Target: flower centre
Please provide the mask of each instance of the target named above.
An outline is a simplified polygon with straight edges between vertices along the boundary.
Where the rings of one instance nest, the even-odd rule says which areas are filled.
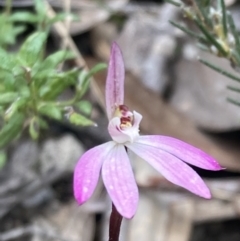
[[[114,115],[115,117],[119,117],[120,119],[121,125],[120,123],[120,128],[123,129],[130,127],[132,127],[133,123],[133,114],[126,105],[119,105],[116,109]]]

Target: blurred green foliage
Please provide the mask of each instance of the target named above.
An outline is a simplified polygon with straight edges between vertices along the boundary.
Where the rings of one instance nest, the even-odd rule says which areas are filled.
[[[13,13],[9,10],[9,5],[6,9],[0,16],[0,118],[0,148],[7,146],[12,140],[21,135],[24,129],[28,128],[30,136],[34,139],[38,138],[42,129],[49,128],[46,119],[50,118],[59,121],[63,121],[66,116],[72,124],[84,126],[95,125],[93,121],[88,118],[91,111],[91,104],[81,99],[88,89],[91,77],[95,73],[106,68],[106,64],[98,64],[88,72],[77,68],[69,69],[65,71],[59,68],[66,61],[75,58],[74,54],[66,50],[60,50],[52,54],[45,57],[46,53],[45,48],[51,25],[56,22],[65,18],[67,14],[59,14],[54,18],[51,19],[46,16],[46,9],[43,1],[39,0],[35,0],[35,13],[20,11]],[[25,40],[17,52],[11,53],[7,51],[7,46],[16,42],[16,37],[25,30],[25,23],[30,23],[36,25],[36,31],[30,34]],[[59,96],[69,87],[74,88],[74,94],[70,100],[64,101],[59,101]],[[5,155],[0,152],[0,166],[3,165]]]

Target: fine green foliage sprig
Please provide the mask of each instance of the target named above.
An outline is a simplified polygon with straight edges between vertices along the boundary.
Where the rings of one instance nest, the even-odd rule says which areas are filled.
[[[186,33],[196,38],[204,49],[220,57],[227,58],[231,63],[234,68],[240,65],[240,41],[238,33],[230,12],[226,8],[224,0],[216,0],[214,5],[211,1],[189,0],[184,0],[180,3],[176,3],[175,5],[179,6],[181,9],[185,18],[190,19],[195,25],[199,29],[196,32],[191,30],[185,26],[184,26],[172,21],[169,22]],[[169,2],[172,3],[172,0]]]
[[[183,31],[188,35],[194,38],[198,41],[198,45],[202,50],[207,51],[219,57],[224,58],[228,60],[235,71],[239,73],[240,71],[240,36],[233,19],[231,13],[226,8],[224,0],[217,0],[213,1],[205,0],[184,0],[180,1],[168,0],[164,0],[170,3],[180,8],[181,8],[184,17],[194,23],[196,28],[195,30],[191,30],[185,26],[172,21],[169,22],[179,29]],[[240,77],[223,69],[212,63],[206,60],[199,58],[200,62],[212,69],[226,76],[235,81],[240,82]],[[236,104],[236,101],[231,100],[230,102]],[[231,90],[234,88],[229,88],[227,89]]]

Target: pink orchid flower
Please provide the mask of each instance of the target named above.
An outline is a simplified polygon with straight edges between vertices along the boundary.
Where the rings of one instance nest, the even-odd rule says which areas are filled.
[[[101,171],[104,184],[109,195],[118,212],[125,218],[132,218],[136,211],[139,197],[138,190],[128,155],[128,148],[138,156],[145,160],[164,176],[167,180],[186,189],[195,194],[208,199],[211,195],[208,188],[201,178],[187,163],[204,169],[216,171],[221,169],[220,165],[210,156],[202,151],[180,140],[167,136],[153,135],[139,136],[139,125],[142,118],[142,115],[135,111],[131,112],[124,104],[124,82],[125,72],[123,58],[120,49],[116,43],[113,43],[110,58],[106,83],[106,110],[109,121],[108,130],[112,140],[89,150],[82,156],[76,166],[74,173],[74,194],[76,199],[79,204],[84,204],[92,195],[98,182]]]

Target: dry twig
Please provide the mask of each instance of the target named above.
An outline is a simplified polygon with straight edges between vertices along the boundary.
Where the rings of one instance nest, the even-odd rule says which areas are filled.
[[[56,32],[63,40],[67,45],[70,50],[76,54],[76,64],[79,68],[83,68],[84,70],[88,71],[89,69],[85,61],[74,42],[72,39],[63,23],[59,22],[58,22],[53,25],[53,26]],[[93,93],[96,99],[101,106],[104,107],[104,99],[103,94],[95,82],[94,78],[93,80],[92,78],[90,86]],[[54,10],[52,8],[46,0],[47,10],[47,15],[51,18],[53,18],[56,14]]]

